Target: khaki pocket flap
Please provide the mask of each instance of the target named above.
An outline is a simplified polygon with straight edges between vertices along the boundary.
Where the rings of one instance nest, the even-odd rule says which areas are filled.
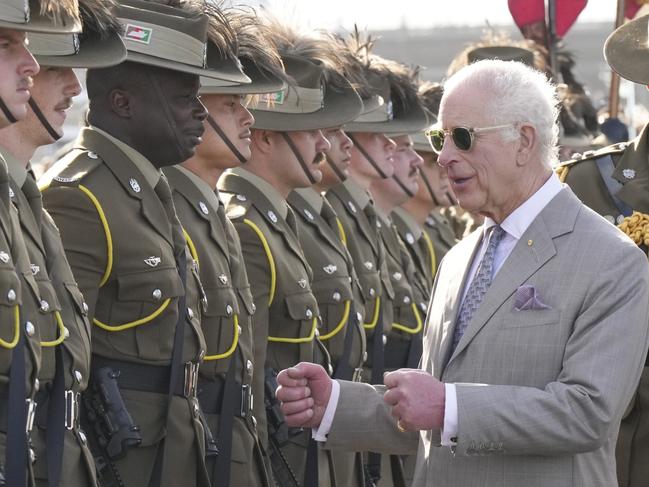
[[[169,268],[153,269],[143,272],[124,274],[117,276],[118,290],[118,299],[121,301],[129,301],[159,303],[168,298],[178,297],[184,294],[182,282],[178,273],[177,268]]]

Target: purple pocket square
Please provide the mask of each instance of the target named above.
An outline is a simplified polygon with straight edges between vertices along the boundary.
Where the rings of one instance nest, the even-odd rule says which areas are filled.
[[[551,307],[542,302],[534,286],[526,284],[521,286],[516,290],[515,295],[514,307],[516,311],[534,310],[551,309]]]

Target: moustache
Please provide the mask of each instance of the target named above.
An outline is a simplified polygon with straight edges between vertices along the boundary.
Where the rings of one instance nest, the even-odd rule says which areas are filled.
[[[55,110],[66,110],[72,107],[73,103],[72,98],[66,98],[55,106]]]
[[[17,85],[17,89],[31,89],[33,85],[33,81],[31,77],[24,77],[19,80]]]

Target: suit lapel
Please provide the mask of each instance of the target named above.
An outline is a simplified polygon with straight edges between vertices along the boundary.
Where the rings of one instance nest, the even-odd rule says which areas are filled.
[[[581,203],[567,187],[559,193],[542,211],[523,234],[495,277],[485,296],[483,301],[476,311],[458,345],[450,359],[449,363],[463,351],[499,308],[512,296],[519,286],[523,284],[556,254],[556,248],[552,239],[572,231]],[[451,322],[454,327],[458,310],[457,309]]]

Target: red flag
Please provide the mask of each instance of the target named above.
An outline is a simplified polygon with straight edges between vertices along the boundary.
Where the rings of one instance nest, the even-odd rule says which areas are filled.
[[[520,29],[529,24],[537,22],[545,22],[545,0],[508,0],[509,9],[515,22]],[[556,33],[558,37],[564,37],[587,4],[587,0],[556,0]],[[627,0],[632,2],[635,0]]]
[[[626,0],[625,5],[625,18],[629,19],[633,19],[642,6],[648,2],[645,0]]]

